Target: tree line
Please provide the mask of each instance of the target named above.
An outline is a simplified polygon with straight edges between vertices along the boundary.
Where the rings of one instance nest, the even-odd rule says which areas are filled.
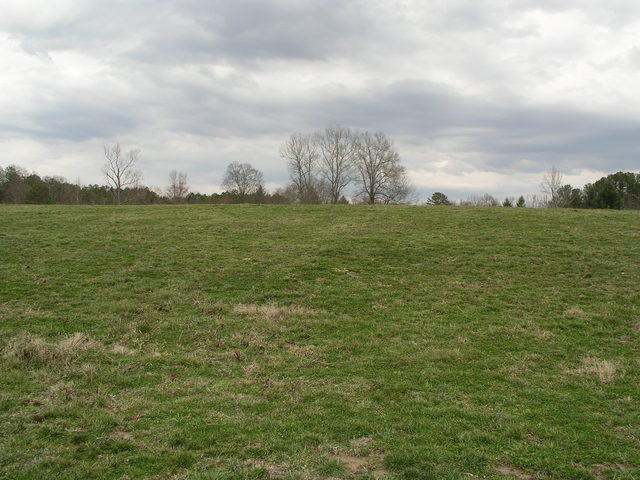
[[[261,189],[250,194],[243,195],[230,191],[208,195],[189,191],[186,174],[174,171],[170,175],[170,183],[165,190],[134,184],[125,186],[121,183],[120,188],[110,185],[100,185],[96,184],[82,185],[79,180],[73,183],[60,176],[48,176],[42,177],[36,173],[30,173],[24,168],[15,165],[11,165],[5,168],[0,165],[0,202],[7,204],[48,204],[87,205],[113,205],[124,204],[141,205],[187,203],[205,203],[218,204],[241,203],[290,203],[289,199],[277,192],[270,194]],[[172,183],[173,175],[176,183]]]
[[[462,206],[492,206],[515,207],[552,208],[620,209],[640,209],[640,173],[626,172],[619,172],[605,176],[593,183],[588,183],[580,189],[569,184],[564,184],[562,175],[554,166],[551,171],[543,176],[541,187],[542,195],[536,195],[520,196],[517,200],[513,197],[507,197],[501,202],[495,197],[489,194],[477,195],[472,195],[458,203]],[[426,205],[454,205],[443,192],[436,192],[426,201]]]
[[[136,168],[141,150],[133,149],[125,153],[119,144],[105,145],[103,171],[106,185],[82,185],[80,181],[70,182],[59,176],[42,177],[15,165],[0,168],[0,202],[19,204],[166,204],[170,203],[211,204],[250,203],[281,204],[335,204],[339,203],[392,204],[413,203],[413,189],[392,140],[383,133],[360,132],[341,127],[331,127],[312,134],[293,133],[280,147],[280,156],[286,162],[290,180],[288,185],[273,192],[267,192],[264,186],[264,175],[248,163],[232,162],[226,168],[222,182],[225,189],[222,193],[204,194],[190,191],[186,173],[174,170],[169,173],[168,185],[164,188],[152,188],[142,185],[142,173]],[[573,208],[640,209],[640,173],[616,172],[579,188],[564,184],[562,174],[555,168],[543,176],[541,187],[543,194],[506,198],[501,202],[491,194],[471,195],[457,204],[465,206],[542,207]],[[454,205],[443,192],[435,192],[426,200],[425,205]]]

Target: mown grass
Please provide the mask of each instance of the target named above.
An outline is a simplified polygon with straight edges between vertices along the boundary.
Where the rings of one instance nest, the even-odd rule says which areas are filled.
[[[85,207],[33,207],[0,207],[0,478],[15,479],[300,479],[345,478],[374,479],[640,479],[639,339],[640,335],[640,217],[637,212],[416,207],[242,206]]]

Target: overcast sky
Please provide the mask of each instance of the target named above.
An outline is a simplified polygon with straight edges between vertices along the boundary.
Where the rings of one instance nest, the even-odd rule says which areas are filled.
[[[292,132],[310,133],[331,125],[386,132],[392,139],[423,200],[433,191],[443,191],[453,199],[486,192],[499,196],[539,193],[542,174],[555,166],[577,187],[612,172],[640,170],[640,2],[636,0],[269,0],[0,0],[0,166],[16,164],[44,175],[60,175],[87,183],[102,183],[103,144],[118,141],[124,149],[141,148],[140,165],[147,186],[165,186],[171,169],[187,172],[192,190],[210,193],[218,190],[226,164],[238,159],[263,171],[269,187],[284,186],[288,179],[285,162],[279,158],[278,147]]]

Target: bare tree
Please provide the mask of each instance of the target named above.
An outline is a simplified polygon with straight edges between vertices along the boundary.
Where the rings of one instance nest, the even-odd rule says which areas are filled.
[[[315,139],[320,151],[320,165],[319,172],[322,179],[328,184],[330,192],[330,203],[334,204],[338,203],[344,189],[353,180],[353,164],[355,155],[354,140],[354,136],[349,129],[340,127],[326,128],[324,132],[316,134]]]
[[[228,165],[223,178],[223,186],[227,189],[234,192],[242,197],[255,193],[263,187],[263,174],[248,163],[240,163],[235,161]]]
[[[525,204],[532,208],[544,208],[548,206],[550,201],[548,196],[542,195],[531,194],[526,197]]]
[[[358,173],[359,192],[356,194],[362,197],[367,204],[381,203],[401,203],[407,199],[410,192],[410,188],[405,169],[400,164],[400,157],[393,147],[392,141],[382,133],[371,134],[367,132],[356,137],[354,145],[356,151],[354,164]]]
[[[169,185],[166,192],[167,197],[174,203],[178,203],[183,202],[189,191],[189,187],[187,183],[187,174],[185,173],[172,170],[169,175]]]
[[[563,179],[562,174],[553,166],[550,172],[544,174],[541,186],[543,192],[549,196],[548,205],[550,207],[561,207],[562,205],[561,191]]]
[[[122,204],[122,190],[128,187],[136,187],[141,180],[142,176],[141,172],[135,168],[141,151],[138,149],[129,150],[128,154],[124,155],[119,144],[117,143],[112,145],[104,145],[104,152],[106,160],[103,168],[103,172],[108,182],[116,190],[116,198],[117,204]]]
[[[319,156],[318,150],[311,136],[298,133],[291,135],[287,141],[280,147],[280,156],[288,161],[288,167],[290,176],[292,183],[296,190],[296,201],[300,203],[319,203],[319,196],[317,190],[317,181],[315,177],[315,170],[318,164]]]
[[[482,195],[469,195],[466,200],[460,201],[460,205],[463,206],[490,207],[499,206],[500,202],[490,194],[486,193]]]
[[[80,203],[80,195],[83,187],[82,182],[80,176],[76,177],[75,188],[75,202],[78,206]]]

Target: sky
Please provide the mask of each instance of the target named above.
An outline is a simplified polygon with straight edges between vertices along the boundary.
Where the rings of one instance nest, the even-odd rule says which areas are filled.
[[[391,137],[418,195],[422,199],[439,190],[455,200],[487,192],[498,197],[540,194],[542,176],[556,166],[566,182],[580,187],[612,172],[640,170],[640,2],[633,0],[369,0],[0,0],[0,166],[16,164],[42,175],[59,175],[84,184],[103,183],[104,145],[118,142],[124,150],[141,149],[139,166],[147,186],[166,187],[170,170],[186,171],[192,191],[219,192],[225,168],[232,161],[248,162],[263,172],[269,189],[287,185],[286,162],[279,156],[279,146],[293,133],[312,133],[333,125],[384,133]]]

